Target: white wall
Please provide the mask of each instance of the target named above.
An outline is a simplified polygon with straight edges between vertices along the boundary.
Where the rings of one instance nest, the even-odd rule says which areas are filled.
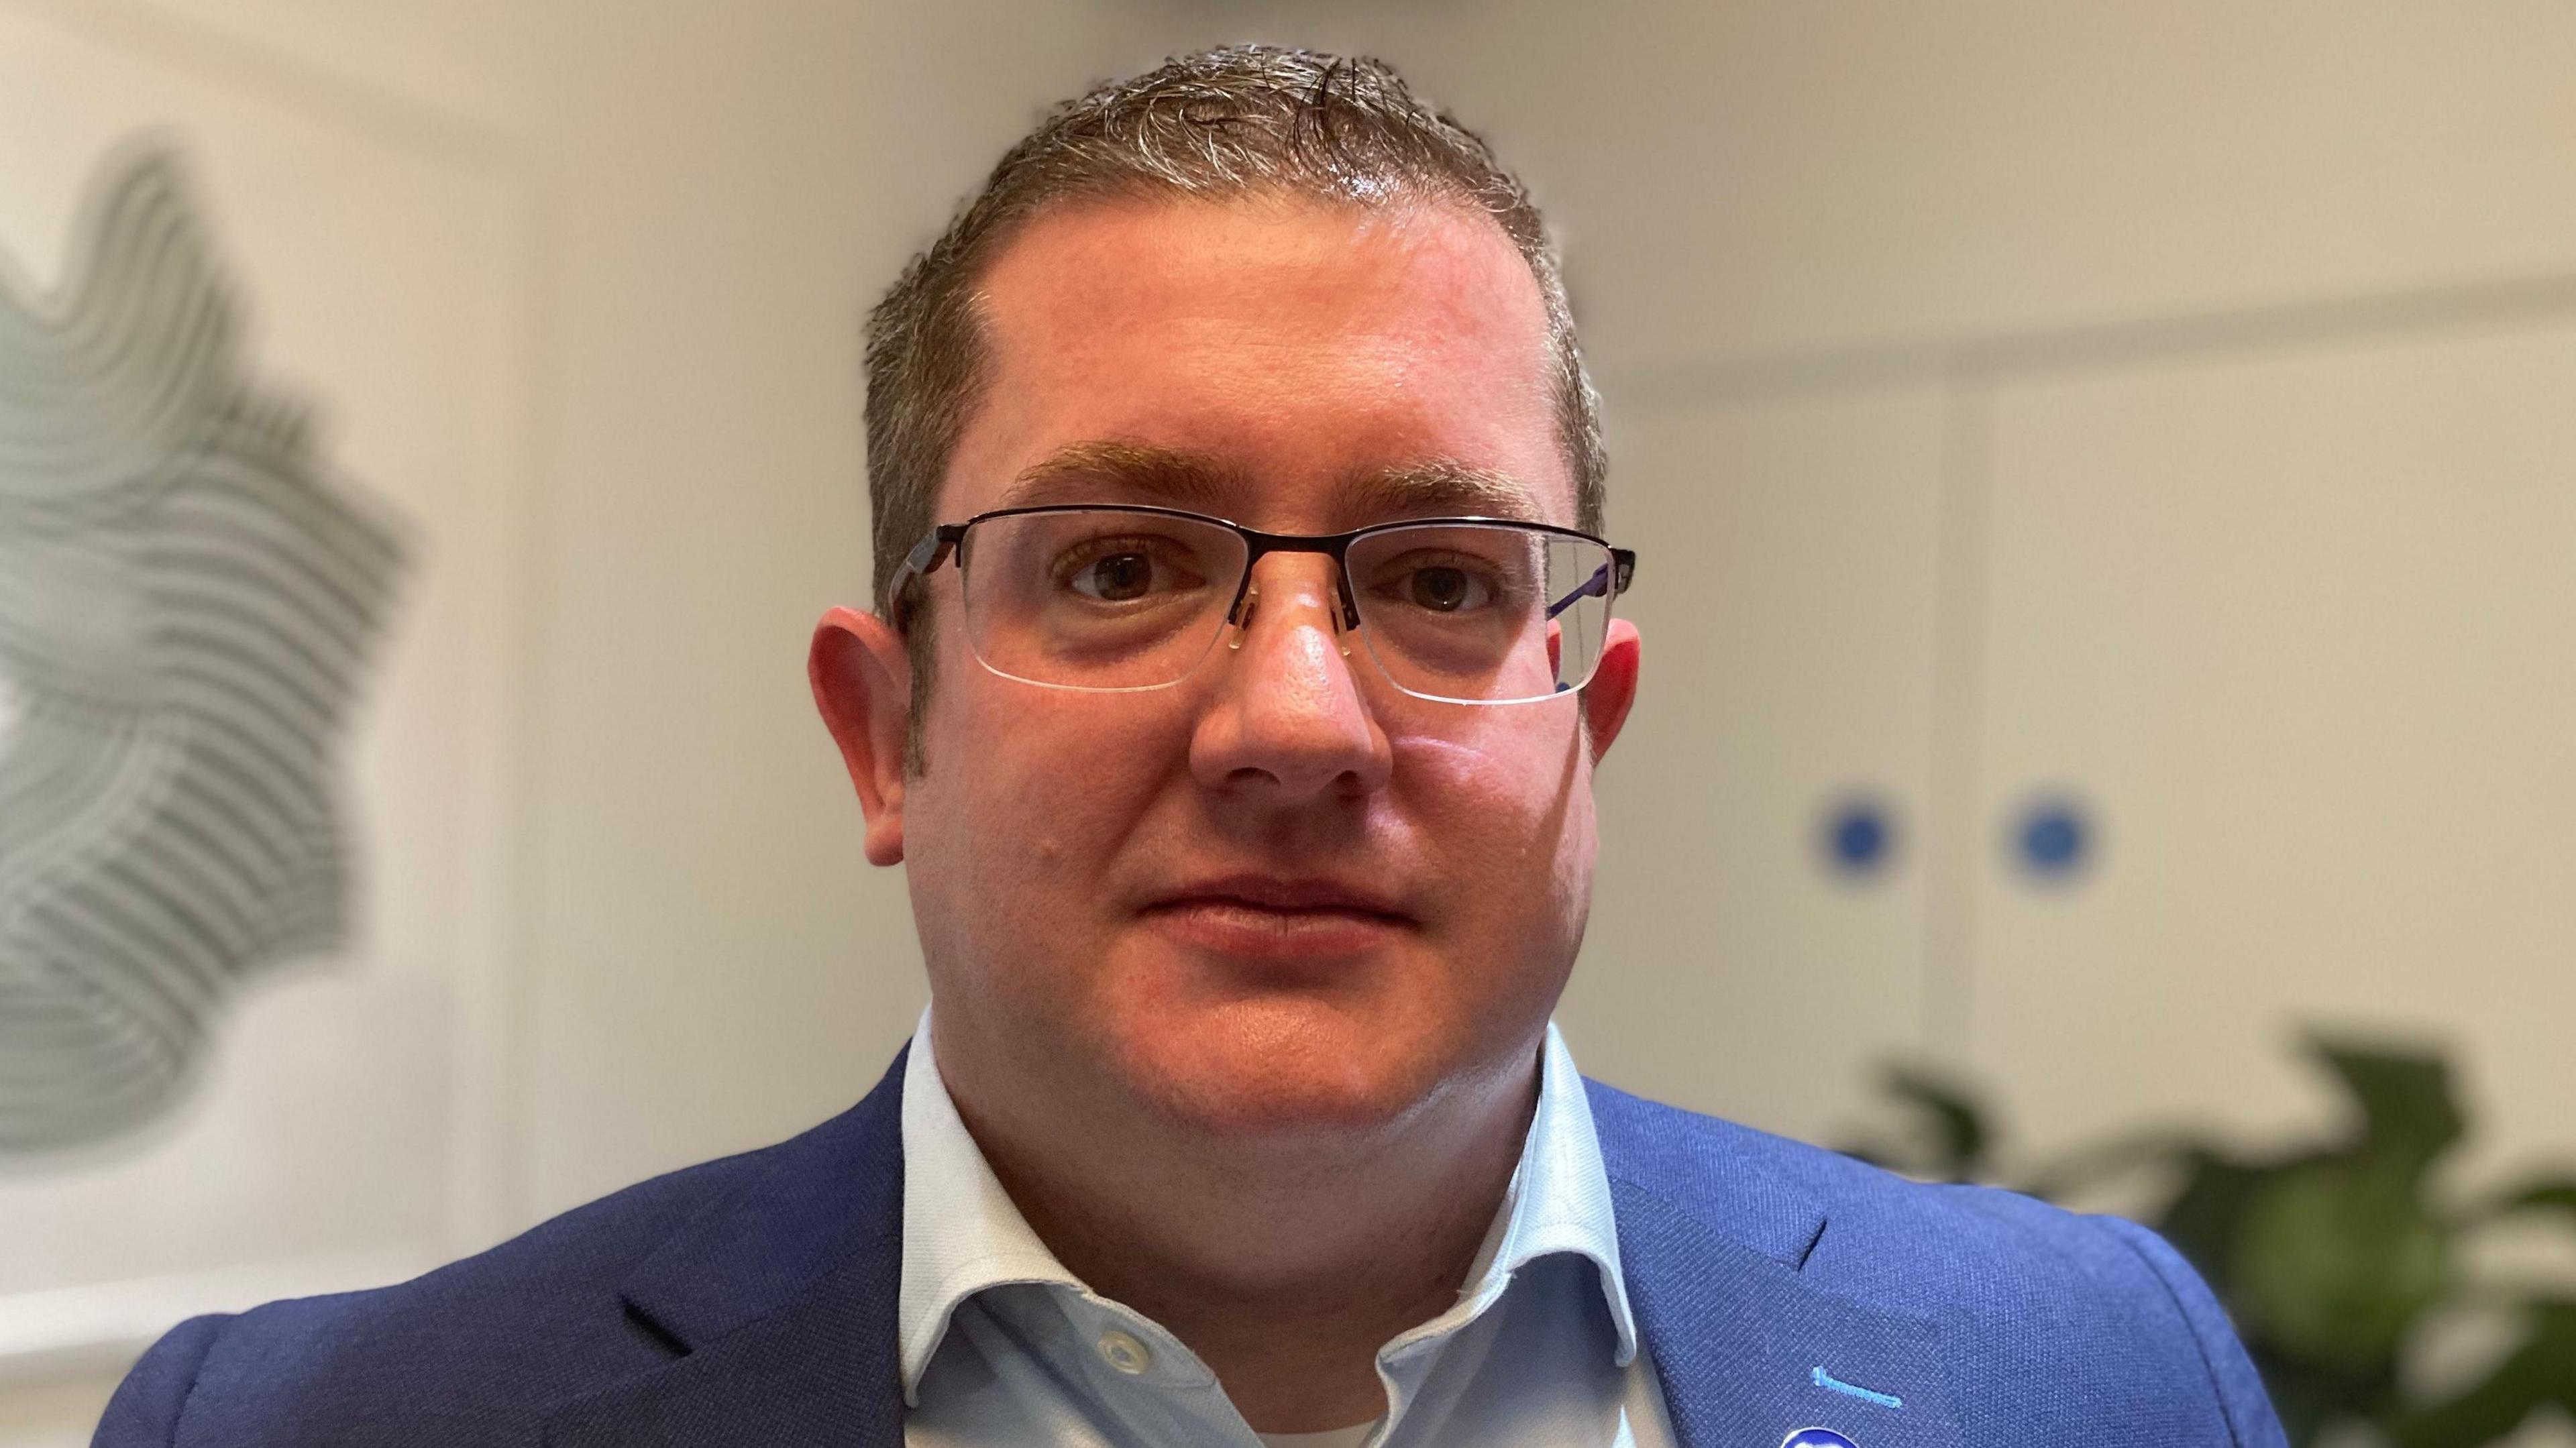
[[[2127,618],[2092,560],[2196,567],[2304,517],[2243,454],[2268,433],[2236,391],[2272,388],[2315,509],[2337,509],[2335,425],[2483,377],[2539,409],[2565,366],[2548,341],[2478,343],[2468,334],[2563,308],[2548,284],[2476,294],[2443,288],[2576,273],[2576,12],[2550,0],[2461,5],[1913,3],[1264,5],[1135,0],[1036,5],[335,3],[325,0],[0,0],[315,105],[484,136],[523,163],[539,202],[532,306],[535,520],[514,955],[523,985],[515,1196],[528,1220],[658,1169],[786,1135],[862,1091],[910,1024],[921,990],[898,878],[861,864],[855,813],[805,697],[800,652],[814,615],[866,588],[854,325],[864,304],[1038,105],[1092,78],[1219,38],[1301,39],[1380,52],[1501,142],[1560,218],[1588,341],[1613,410],[1613,531],[1638,541],[1651,674],[1636,723],[1605,774],[1606,874],[1567,1026],[1597,1075],[1789,1131],[1832,1133],[1859,1108],[1862,1065],[1889,1046],[1936,1047],[2001,1077],[2043,1139],[2077,1137],[2155,1106],[2223,1106],[2257,1126],[2296,1122],[2316,1099],[2278,1058],[2290,1014],[2425,1012],[2467,1036],[2516,1149],[2576,1147],[2547,1023],[2568,1015],[2567,774],[2546,766],[2576,697],[2546,659],[2552,603],[2456,589],[2456,571],[2542,536],[2553,473],[2420,462],[2370,483],[2385,510],[2411,485],[2495,490],[2484,521],[2417,555],[2390,515],[2348,588],[2415,561],[2431,612],[2381,609],[2377,627],[2431,619],[2384,675],[2426,712],[2351,735],[2317,701],[2369,697],[2369,668],[2285,700],[2258,664],[2208,660],[2202,636],[2284,600],[2260,586],[2184,592],[2205,614]],[[2034,897],[1996,862],[2001,812],[2041,778],[2074,780],[2103,809],[2115,850],[2078,890]],[[2199,850],[2217,801],[2245,793],[2354,811],[2281,847],[2413,832],[2261,879]],[[2294,793],[2228,765],[2242,734],[2138,719],[2122,691],[2237,690],[2213,707],[2294,744],[2308,728],[2349,742]],[[1853,888],[1815,865],[1815,811],[1853,787],[1891,800],[1904,832],[1891,876]],[[0,1443],[74,1442],[106,1379],[0,1389]],[[2170,472],[2199,447],[2240,464],[2193,478],[2211,520],[2122,559]],[[2487,963],[2504,1011],[2435,1010],[2443,953]],[[2512,651],[2413,673],[2486,625],[2485,605],[2516,607]],[[2244,1012],[2183,1004],[2161,982],[2182,949],[2195,1000],[2264,976]],[[2432,757],[2458,726],[2509,755],[2482,772]],[[2122,466],[2067,475],[2142,415],[2157,419]],[[2341,377],[2411,345],[2443,353],[2372,381]],[[2421,411],[2408,432],[2502,452]],[[2484,828],[2474,861],[2444,865],[2439,841]],[[2407,928],[2353,928],[2361,897]]]

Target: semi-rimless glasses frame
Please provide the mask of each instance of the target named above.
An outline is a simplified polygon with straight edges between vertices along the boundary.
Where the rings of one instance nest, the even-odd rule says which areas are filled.
[[[1208,650],[1228,626],[1237,629],[1236,647],[1258,601],[1252,573],[1262,558],[1274,553],[1317,553],[1335,561],[1337,623],[1345,636],[1362,632],[1368,620],[1352,580],[1351,555],[1354,546],[1402,541],[1403,534],[1437,539],[1443,530],[1469,529],[1525,537],[1554,569],[1560,552],[1570,561],[1546,584],[1542,621],[1552,626],[1590,598],[1600,603],[1577,614],[1588,637],[1578,640],[1581,677],[1564,678],[1561,652],[1552,649],[1550,666],[1558,675],[1544,691],[1509,697],[1471,697],[1415,686],[1372,643],[1370,653],[1391,683],[1407,694],[1439,701],[1478,704],[1533,702],[1578,690],[1590,680],[1606,637],[1612,601],[1631,587],[1637,555],[1586,532],[1518,519],[1475,516],[1398,519],[1333,534],[1286,534],[1250,528],[1227,519],[1186,510],[1146,505],[1074,503],[996,509],[932,529],[908,553],[891,592],[899,628],[905,623],[908,590],[953,559],[971,591],[979,531],[1017,519],[1033,524],[1068,515],[1101,515],[1160,520],[1224,531],[1239,540],[1243,557],[1222,621],[1204,636]],[[969,641],[980,664],[997,675],[1038,686],[1089,692],[1142,692],[1174,686],[1196,668],[1206,652],[1190,656],[1172,676],[1144,683],[1090,683],[1035,677],[994,661],[970,625]]]

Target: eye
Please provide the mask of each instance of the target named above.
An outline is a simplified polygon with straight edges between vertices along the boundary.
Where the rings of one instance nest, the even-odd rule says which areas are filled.
[[[1059,586],[1088,601],[1107,604],[1131,604],[1203,586],[1205,581],[1189,548],[1177,540],[1149,536],[1131,535],[1090,539],[1066,551],[1049,570]]]
[[[1480,581],[1463,568],[1443,565],[1413,569],[1405,583],[1408,602],[1431,612],[1452,613],[1478,606],[1490,595]]]
[[[1423,616],[1451,617],[1487,612],[1501,603],[1507,591],[1496,571],[1482,560],[1466,557],[1453,550],[1419,550],[1372,570],[1375,576],[1368,591]]]
[[[1129,551],[1102,555],[1081,566],[1071,581],[1076,591],[1100,601],[1123,602],[1143,597],[1151,588],[1154,573],[1153,560],[1142,552]]]

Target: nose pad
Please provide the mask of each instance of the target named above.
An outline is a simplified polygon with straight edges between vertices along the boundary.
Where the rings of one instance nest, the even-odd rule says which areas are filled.
[[[1258,585],[1247,583],[1243,597],[1237,605],[1231,618],[1233,629],[1228,645],[1229,651],[1239,651],[1252,626],[1257,613],[1260,595]],[[1348,659],[1352,655],[1351,635],[1343,620],[1343,607],[1334,607],[1326,611],[1333,622],[1337,647],[1342,657]]]
[[[1244,637],[1250,628],[1257,609],[1259,597],[1257,587],[1247,583],[1228,620],[1233,630],[1228,646],[1230,650],[1239,651]]]

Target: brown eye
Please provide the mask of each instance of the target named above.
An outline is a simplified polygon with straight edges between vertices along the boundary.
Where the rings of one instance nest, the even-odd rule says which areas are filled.
[[[1415,570],[1411,576],[1409,588],[1410,600],[1415,606],[1436,612],[1454,612],[1471,603],[1472,581],[1464,570],[1453,567],[1428,567]]]
[[[1081,569],[1075,581],[1076,590],[1101,601],[1124,602],[1145,597],[1153,582],[1153,561],[1141,551],[1106,554]]]

